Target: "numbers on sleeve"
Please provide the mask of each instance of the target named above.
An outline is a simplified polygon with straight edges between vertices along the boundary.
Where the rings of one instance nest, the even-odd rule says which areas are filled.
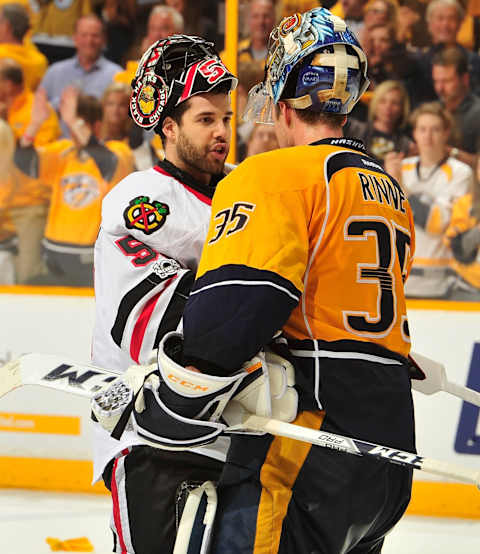
[[[344,238],[348,241],[361,241],[376,240],[376,263],[357,263],[357,283],[363,283],[376,284],[378,288],[377,299],[377,313],[373,314],[363,311],[344,311],[343,316],[345,328],[355,334],[367,337],[383,337],[388,335],[396,321],[397,316],[395,290],[395,274],[393,270],[397,255],[403,281],[405,280],[410,252],[410,236],[407,230],[382,217],[375,218],[369,217],[353,216],[346,221]]]
[[[159,257],[159,253],[147,245],[128,234],[115,242],[125,256],[132,257],[131,263],[137,267],[143,267],[154,261]]]
[[[222,210],[216,214],[213,219],[219,223],[215,226],[216,234],[208,242],[208,244],[212,244],[218,241],[223,235],[228,236],[243,230],[249,221],[250,215],[248,212],[253,212],[256,206],[253,204],[245,202],[236,202],[232,207]]]

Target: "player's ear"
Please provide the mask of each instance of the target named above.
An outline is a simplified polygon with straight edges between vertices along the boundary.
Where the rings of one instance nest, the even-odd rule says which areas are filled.
[[[178,131],[178,126],[174,119],[168,116],[164,120],[162,124],[162,130],[166,138],[170,140],[175,142],[177,137]]]

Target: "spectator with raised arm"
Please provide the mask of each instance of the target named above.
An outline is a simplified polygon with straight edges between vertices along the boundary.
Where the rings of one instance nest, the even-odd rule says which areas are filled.
[[[32,119],[36,117],[35,108],[35,98],[39,96],[46,99],[44,91],[38,90],[35,94],[24,86],[24,76],[21,66],[16,62],[10,59],[0,59],[0,117],[6,120],[12,128],[16,139],[21,141],[22,147],[33,143],[36,147],[56,140],[61,134],[58,118],[52,106],[47,104],[48,115],[43,121],[41,126],[34,131],[30,126]]]
[[[98,137],[101,129],[102,111],[101,102],[94,97],[80,94],[73,88],[69,88],[63,96],[60,111],[63,120],[68,127],[72,138],[58,141],[40,150],[40,179],[51,188],[50,204],[43,242],[45,258],[49,274],[31,281],[32,284],[49,284],[79,286],[90,286],[93,282],[93,248],[99,229],[101,213],[101,202],[106,193],[121,179],[133,170],[132,155],[127,145],[119,141],[99,142]]]
[[[48,98],[56,110],[59,108],[63,90],[68,86],[72,85],[80,91],[100,98],[116,73],[122,70],[120,66],[106,59],[102,54],[105,44],[105,31],[103,22],[96,15],[91,14],[80,18],[76,23],[73,38],[76,49],[76,56],[52,64],[47,71],[40,85],[47,93]]]
[[[25,40],[26,35],[30,27],[30,23],[29,14],[25,7],[15,3],[8,3],[0,6],[0,59],[7,58],[15,60],[22,68],[25,81],[25,86],[32,90],[36,89],[48,66],[48,62],[45,56],[39,52],[37,48],[30,42]]]

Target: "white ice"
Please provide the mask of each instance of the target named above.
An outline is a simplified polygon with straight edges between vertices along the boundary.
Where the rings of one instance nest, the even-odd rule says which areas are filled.
[[[95,548],[95,554],[111,554],[111,536],[109,528],[110,510],[110,500],[108,496],[98,495],[55,493],[8,489],[0,489],[0,554],[46,554],[52,551],[44,539],[49,536],[58,538],[62,540],[84,536],[88,537]],[[480,521],[418,517],[406,516],[387,538],[382,554],[480,554]]]

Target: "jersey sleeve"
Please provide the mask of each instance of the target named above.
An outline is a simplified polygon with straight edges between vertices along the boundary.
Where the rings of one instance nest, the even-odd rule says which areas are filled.
[[[204,247],[195,284],[184,315],[184,359],[220,374],[227,374],[239,368],[243,362],[255,355],[261,347],[269,342],[277,330],[281,329],[300,300],[308,257],[307,209],[302,191],[284,175],[279,175],[272,165],[276,157],[260,155],[246,160],[220,183],[214,196],[209,231]]]
[[[97,345],[93,347],[101,350],[109,345],[99,343],[112,341],[124,354],[123,359],[128,359],[132,363],[148,363],[152,350],[156,348],[165,333],[177,329],[195,276],[192,271],[181,266],[176,260],[166,257],[147,244],[128,234],[113,235],[101,228],[95,247],[95,276]],[[98,359],[103,358],[97,353],[93,353]]]

